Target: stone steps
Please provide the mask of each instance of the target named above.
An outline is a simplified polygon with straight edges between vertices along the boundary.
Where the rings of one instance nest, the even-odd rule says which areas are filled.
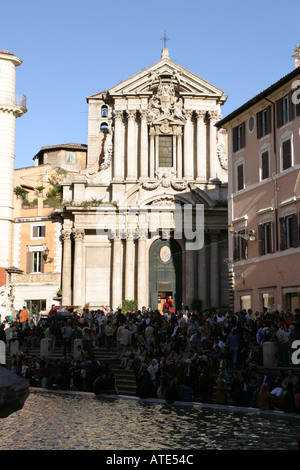
[[[132,370],[119,369],[120,359],[117,357],[115,347],[111,351],[107,351],[105,347],[96,347],[94,350],[94,356],[102,361],[104,364],[109,363],[115,375],[117,384],[118,392],[123,395],[135,396],[136,391],[136,384],[135,375]],[[57,346],[54,351],[50,351],[49,359],[59,359],[63,357],[63,346]],[[40,347],[35,347],[27,350],[24,354],[26,358],[30,359],[34,357],[40,357]],[[12,359],[8,353],[7,358],[7,363],[10,363]]]
[[[136,396],[136,378],[133,370],[120,369],[120,360],[117,355],[115,346],[111,351],[107,351],[104,346],[94,348],[94,356],[99,359],[105,364],[109,363],[115,375],[119,395]],[[63,346],[57,346],[54,350],[50,352],[50,359],[59,359],[63,357]],[[40,357],[40,347],[31,348],[23,354],[27,358]],[[230,384],[227,385],[227,404],[229,405],[233,403],[230,395]],[[213,393],[212,402],[216,403],[216,383],[213,388]],[[9,355],[8,349],[6,356],[8,366],[12,359]],[[217,371],[214,375],[215,380],[217,377]],[[298,368],[297,372],[299,372]]]

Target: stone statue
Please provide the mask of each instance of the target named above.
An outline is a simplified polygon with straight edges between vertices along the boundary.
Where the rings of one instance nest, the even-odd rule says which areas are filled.
[[[113,149],[112,134],[112,125],[110,122],[107,129],[107,133],[105,134],[104,147],[104,160],[100,166],[100,170],[106,169],[110,166],[112,158]]]
[[[10,284],[6,286],[2,286],[0,289],[0,313],[2,321],[3,321],[3,316],[4,318],[7,316],[14,315],[15,310],[13,305],[14,299],[14,287]]]

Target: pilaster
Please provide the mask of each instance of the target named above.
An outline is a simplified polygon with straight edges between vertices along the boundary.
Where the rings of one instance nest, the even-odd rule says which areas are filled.
[[[196,145],[197,150],[196,167],[196,181],[206,182],[207,178],[207,152],[206,131],[206,127],[204,119],[206,115],[206,111],[196,111],[197,123],[197,134],[196,140],[197,138]]]
[[[136,143],[135,132],[136,114],[136,110],[128,110],[127,113],[127,176],[126,180],[131,182],[132,180],[133,182],[137,179],[136,166]]]
[[[193,180],[193,149],[192,128],[192,120],[191,122],[193,111],[191,110],[185,110],[186,123],[184,129],[184,177],[189,180]]]
[[[62,305],[72,305],[71,292],[71,264],[72,266],[71,259],[71,230],[62,230],[63,253],[62,276]]]
[[[78,229],[74,228],[73,232],[75,244],[74,251],[74,265],[73,288],[73,304],[79,306],[83,306],[83,278],[84,280],[83,271],[83,248],[84,242],[83,244],[85,233],[83,229]]]

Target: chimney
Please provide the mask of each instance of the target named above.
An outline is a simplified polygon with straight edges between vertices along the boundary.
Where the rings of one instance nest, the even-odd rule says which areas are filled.
[[[297,45],[294,51],[294,55],[292,57],[294,58],[295,62],[295,68],[296,68],[300,67],[300,45]]]

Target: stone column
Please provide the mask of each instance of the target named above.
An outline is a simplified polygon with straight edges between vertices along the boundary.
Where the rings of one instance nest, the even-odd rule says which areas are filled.
[[[197,152],[196,177],[196,180],[201,181],[206,181],[207,177],[207,151],[206,132],[206,128],[204,120],[207,111],[196,111],[197,121],[197,140],[196,144]]]
[[[198,251],[198,268],[197,266],[198,272],[198,297],[202,302],[202,310],[210,306],[208,305],[207,304],[207,269],[206,244],[205,241],[203,247],[199,250]]]
[[[140,179],[144,181],[148,178],[148,132],[147,119],[148,111],[146,110],[142,110],[140,111],[141,119],[141,127],[140,144],[141,142],[140,151]]]
[[[155,135],[155,166],[154,173],[155,171],[155,174],[159,167],[159,136],[157,135]]]
[[[122,153],[122,123],[123,111],[115,111],[114,114],[114,142],[113,165],[113,177],[115,181],[122,181],[124,178],[124,159]]]
[[[111,308],[116,309],[122,305],[122,266],[121,262],[122,248],[122,244],[120,234],[116,232],[113,239],[113,254],[112,277],[112,303]]]
[[[77,306],[83,306],[83,300],[82,296],[83,290],[83,278],[84,280],[83,271],[83,251],[84,229],[73,229],[74,238],[75,242],[74,253],[74,265],[73,288],[73,304]]]
[[[151,130],[150,128],[150,147],[149,166],[149,175],[150,179],[154,179],[155,169],[155,135],[153,127]]]
[[[180,126],[177,131],[177,178],[181,180],[182,178],[182,130]]]
[[[210,245],[211,249],[210,250],[210,307],[214,307],[219,308],[219,280],[220,272],[219,274],[218,247],[218,232],[212,232],[211,236]]]
[[[192,303],[195,297],[194,294],[194,286],[195,278],[194,274],[195,262],[194,256],[196,251],[192,250],[185,250],[186,260],[185,266],[186,278],[186,305],[188,305],[190,309],[192,304]]]
[[[134,240],[132,232],[128,230],[127,234],[126,243],[125,266],[125,300],[134,300],[134,287],[135,281],[134,283],[135,277],[134,275],[135,271],[134,269],[135,265],[135,251]]]
[[[193,111],[191,110],[185,110],[186,123],[184,129],[184,177],[189,180],[193,180],[193,149],[192,128],[192,124],[191,120]]]
[[[148,290],[148,286],[146,285],[148,276],[147,275],[148,268],[147,255],[147,243],[146,230],[144,229],[139,232],[138,245],[138,263],[137,290],[137,294],[138,310],[145,306],[149,303],[147,296]]]
[[[62,230],[63,249],[63,253],[62,276],[62,304],[66,306],[72,304],[71,295],[71,230]]]
[[[210,141],[209,162],[209,179],[215,179],[218,177],[218,173],[220,169],[217,153],[217,130],[215,126],[218,119],[218,111],[209,111],[209,137]]]
[[[136,180],[136,164],[135,151],[136,147],[135,136],[135,128],[136,110],[130,110],[126,112],[128,117],[127,124],[127,176],[126,180],[132,181]]]
[[[173,135],[173,149],[172,162],[173,166],[175,169],[177,175],[177,136],[175,135]]]

